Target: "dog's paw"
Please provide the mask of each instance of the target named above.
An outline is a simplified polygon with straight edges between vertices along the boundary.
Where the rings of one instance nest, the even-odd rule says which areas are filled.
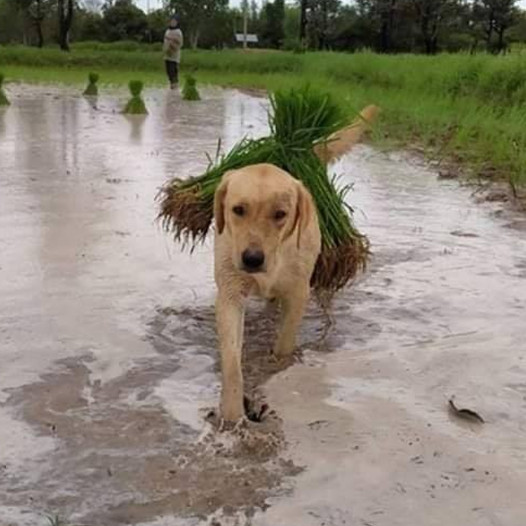
[[[220,412],[211,409],[206,415],[205,420],[211,424],[219,433],[231,431],[238,431],[247,425],[249,421],[260,421],[262,420],[255,420],[262,417],[254,412],[251,412],[244,415],[238,419],[233,421],[232,420],[228,420],[221,416]]]
[[[295,350],[292,352],[284,352],[277,350],[273,350],[269,355],[269,361],[277,366],[282,367],[287,367],[291,365],[297,361],[301,361],[301,357],[300,353]]]

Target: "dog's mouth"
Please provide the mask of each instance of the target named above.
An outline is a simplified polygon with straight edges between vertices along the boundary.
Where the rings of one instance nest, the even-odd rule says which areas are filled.
[[[240,270],[245,273],[252,274],[258,274],[265,273],[267,268],[263,267],[253,268],[245,266],[246,265],[241,265],[241,266]]]

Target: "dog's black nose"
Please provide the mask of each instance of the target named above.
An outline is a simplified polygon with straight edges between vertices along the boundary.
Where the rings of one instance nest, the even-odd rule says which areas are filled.
[[[242,254],[242,261],[244,266],[246,270],[251,271],[256,271],[260,270],[264,263],[265,257],[263,251],[256,249],[246,249]]]

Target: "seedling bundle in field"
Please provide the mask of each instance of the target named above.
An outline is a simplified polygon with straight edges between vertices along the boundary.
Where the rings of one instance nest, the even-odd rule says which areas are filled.
[[[196,101],[201,100],[201,98],[196,86],[196,80],[193,76],[189,75],[185,77],[185,82],[182,95],[184,100],[192,101]]]
[[[131,80],[128,85],[131,94],[131,98],[128,102],[124,110],[124,114],[148,114],[145,104],[141,96],[142,91],[144,85],[142,81],[136,80]]]
[[[5,106],[10,104],[5,93],[3,89],[4,76],[3,73],[0,73],[0,106]]]
[[[84,92],[82,93],[86,96],[97,96],[98,94],[98,88],[97,83],[99,79],[99,75],[96,73],[89,73],[88,78],[88,84]]]

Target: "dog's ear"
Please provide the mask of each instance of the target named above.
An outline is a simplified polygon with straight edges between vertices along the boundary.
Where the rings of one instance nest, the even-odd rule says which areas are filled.
[[[286,236],[287,237],[295,232],[297,237],[297,247],[300,248],[302,235],[305,229],[312,219],[314,214],[316,213],[313,200],[309,192],[301,182],[296,181],[297,194],[295,215],[293,224],[289,232]]]
[[[229,171],[223,175],[220,183],[215,192],[214,199],[214,218],[216,226],[217,233],[220,234],[223,232],[225,225],[225,210],[224,204],[227,192],[228,184],[228,177],[230,173]]]

